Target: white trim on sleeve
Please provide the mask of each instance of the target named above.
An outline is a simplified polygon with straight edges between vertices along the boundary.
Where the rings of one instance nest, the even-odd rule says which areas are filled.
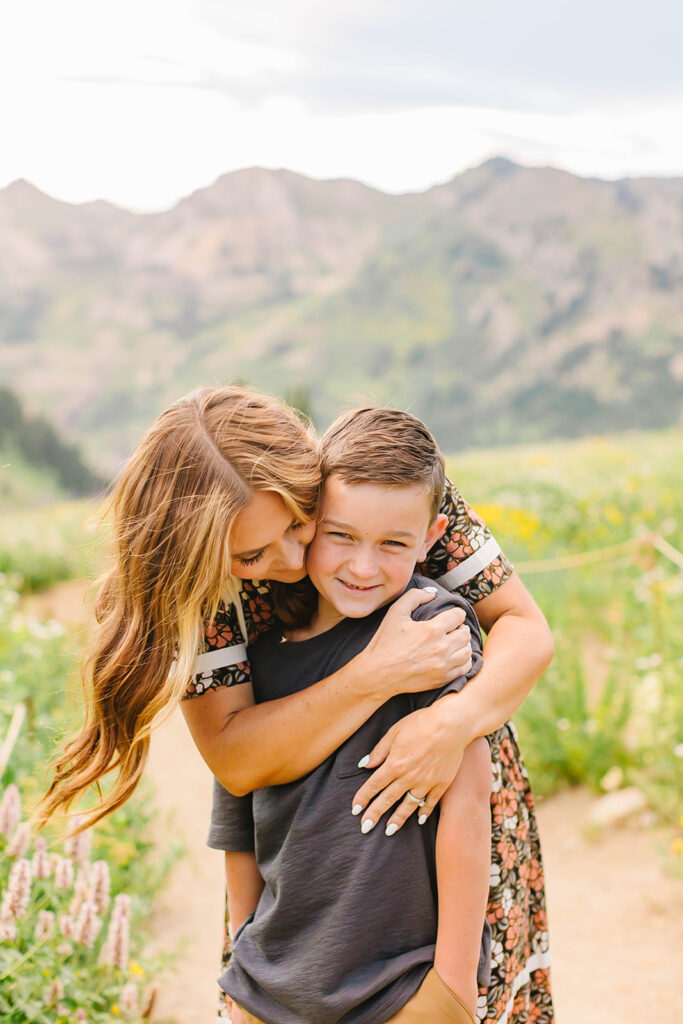
[[[472,579],[492,562],[501,552],[500,546],[494,537],[490,537],[483,546],[448,572],[435,580],[438,584],[449,590],[455,589]]]
[[[197,656],[194,669],[194,674],[202,674],[209,673],[217,669],[240,663],[246,661],[248,657],[246,644],[242,643],[208,651]]]

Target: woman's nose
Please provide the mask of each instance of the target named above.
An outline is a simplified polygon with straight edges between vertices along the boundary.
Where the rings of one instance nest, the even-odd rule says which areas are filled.
[[[299,569],[303,566],[306,552],[306,545],[302,543],[297,537],[291,537],[284,541],[282,547],[281,560],[283,568],[290,570],[295,570]]]

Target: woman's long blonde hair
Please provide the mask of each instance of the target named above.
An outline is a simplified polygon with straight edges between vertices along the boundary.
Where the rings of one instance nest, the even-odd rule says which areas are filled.
[[[312,431],[293,411],[279,401],[246,388],[234,386],[196,390],[167,409],[152,426],[119,477],[108,506],[113,519],[114,558],[111,566],[102,579],[95,605],[97,626],[81,668],[86,700],[86,722],[56,760],[54,778],[38,810],[37,820],[42,824],[59,809],[65,810],[94,784],[101,800],[83,823],[84,828],[123,804],[131,795],[143,772],[153,725],[177,704],[189,683],[202,636],[202,625],[231,593],[229,540],[232,525],[255,491],[271,491],[281,496],[296,520],[307,521],[316,513],[320,479],[317,444]],[[103,796],[98,783],[103,775],[116,770],[114,786]]]

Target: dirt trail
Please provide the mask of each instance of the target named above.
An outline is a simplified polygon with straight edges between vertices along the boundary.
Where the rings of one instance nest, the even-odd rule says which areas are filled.
[[[665,875],[662,851],[671,841],[666,830],[632,826],[610,829],[597,838],[588,839],[583,835],[594,796],[581,789],[545,801],[538,807],[547,878],[556,1007],[559,1024],[679,1024],[683,1011],[677,983],[683,946],[683,883]],[[215,1004],[215,983],[222,929],[223,891],[221,854],[207,849],[204,842],[210,806],[211,779],[188,734],[179,711],[154,735],[149,771],[157,789],[159,807],[175,810],[175,829],[187,846],[187,856],[176,866],[151,924],[158,943],[170,950],[185,942],[185,954],[163,987],[157,1016],[173,1016],[183,1024],[213,1024]],[[47,595],[27,601],[33,614],[57,617],[74,624],[83,612],[83,584],[64,584]]]

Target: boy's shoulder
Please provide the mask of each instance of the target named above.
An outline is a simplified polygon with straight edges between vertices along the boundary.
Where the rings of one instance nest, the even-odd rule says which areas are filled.
[[[472,610],[472,605],[460,595],[449,591],[434,581],[418,573],[414,573],[405,590],[430,588],[436,592],[434,599],[419,606],[412,614],[413,619],[420,620],[430,619],[446,608],[459,607],[467,611]]]

